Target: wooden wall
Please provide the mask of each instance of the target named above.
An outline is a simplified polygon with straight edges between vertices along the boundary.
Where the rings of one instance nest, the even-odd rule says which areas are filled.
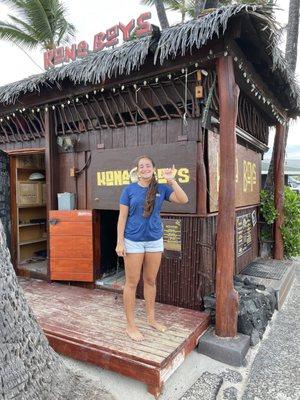
[[[215,250],[217,223],[217,215],[211,215],[206,217],[189,216],[179,217],[167,217],[172,218],[180,219],[182,224],[182,258],[163,258],[157,280],[157,301],[182,307],[194,309],[202,309],[202,297],[215,291],[215,269],[216,257]],[[250,262],[258,256],[258,225],[256,224],[252,229],[252,241],[251,248],[241,256],[236,259],[236,263],[235,274],[237,274]],[[236,216],[252,212],[257,207],[251,207],[236,211]],[[142,281],[138,287],[138,293],[139,297],[143,297]]]
[[[202,131],[199,125],[199,119],[189,119],[187,131],[183,129],[183,124],[181,119],[175,119],[171,120],[154,122],[150,124],[137,126],[97,131],[91,131],[80,135],[80,142],[76,153],[59,153],[60,177],[59,192],[73,192],[78,194],[78,208],[91,208],[91,173],[90,169],[84,170],[76,179],[70,175],[70,169],[75,166],[77,170],[81,169],[88,160],[89,156],[93,157],[98,148],[105,149],[119,149],[138,146],[173,143],[180,141],[183,133],[187,133],[187,140],[196,142],[202,140]],[[123,154],[120,150],[120,158]]]

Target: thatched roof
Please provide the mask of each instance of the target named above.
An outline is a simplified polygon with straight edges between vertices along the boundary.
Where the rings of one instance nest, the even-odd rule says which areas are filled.
[[[174,58],[200,48],[213,39],[224,36],[232,20],[238,17],[243,18],[242,29],[246,31],[244,38],[245,53],[247,53],[247,39],[253,45],[261,49],[265,57],[264,64],[257,65],[258,73],[262,76],[264,81],[286,109],[290,110],[292,115],[300,115],[300,101],[299,90],[294,75],[290,72],[282,55],[277,46],[278,38],[277,28],[271,12],[271,8],[267,6],[247,5],[235,5],[220,8],[197,19],[188,21],[166,29],[161,32],[160,37],[147,37],[137,40],[126,42],[118,48],[91,53],[86,57],[68,64],[48,70],[41,74],[32,76],[23,80],[0,87],[0,102],[6,105],[15,104],[20,95],[30,92],[41,92],[46,86],[59,87],[59,83],[68,78],[74,85],[83,84],[99,84],[108,79],[136,71],[150,59],[153,64],[163,64],[167,59]],[[250,25],[255,34],[254,39],[248,39],[248,29]],[[280,79],[281,85],[277,85],[274,81]],[[151,54],[151,58],[147,57]]]

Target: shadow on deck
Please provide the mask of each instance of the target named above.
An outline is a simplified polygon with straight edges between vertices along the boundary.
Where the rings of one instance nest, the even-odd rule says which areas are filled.
[[[209,325],[209,316],[205,313],[163,304],[156,303],[156,312],[157,320],[165,324],[168,328],[167,332],[163,333],[155,331],[146,324],[146,318],[143,300],[137,300],[136,307],[136,323],[145,337],[145,341],[138,343],[133,341],[124,334],[126,323],[123,308],[122,295],[103,290],[93,290],[56,283],[49,283],[38,280],[20,278],[20,283],[35,314],[51,345],[57,352],[81,361],[88,362],[143,382],[147,385],[148,391],[157,397],[160,393],[164,383],[182,363],[187,355],[196,347],[200,337],[206,330]]]

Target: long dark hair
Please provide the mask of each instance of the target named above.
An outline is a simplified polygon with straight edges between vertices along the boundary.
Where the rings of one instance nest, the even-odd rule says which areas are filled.
[[[157,186],[158,184],[154,173],[153,173],[148,189],[144,205],[144,210],[143,215],[145,218],[150,216],[153,210],[157,191]],[[138,165],[140,160],[142,159],[146,159],[150,160],[154,168],[155,164],[151,157],[148,156],[148,155],[139,156],[136,162],[137,170],[138,173]]]

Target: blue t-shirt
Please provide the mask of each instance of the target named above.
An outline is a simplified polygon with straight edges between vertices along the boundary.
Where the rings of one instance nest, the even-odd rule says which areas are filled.
[[[120,199],[120,203],[129,207],[128,217],[126,223],[124,234],[124,238],[134,241],[150,241],[159,240],[163,235],[163,227],[160,215],[160,211],[164,200],[170,201],[169,199],[173,190],[170,186],[163,184],[158,184],[155,202],[153,210],[150,216],[146,218],[143,216],[145,200],[148,189],[148,187],[143,187],[137,183],[131,183],[123,189]]]

